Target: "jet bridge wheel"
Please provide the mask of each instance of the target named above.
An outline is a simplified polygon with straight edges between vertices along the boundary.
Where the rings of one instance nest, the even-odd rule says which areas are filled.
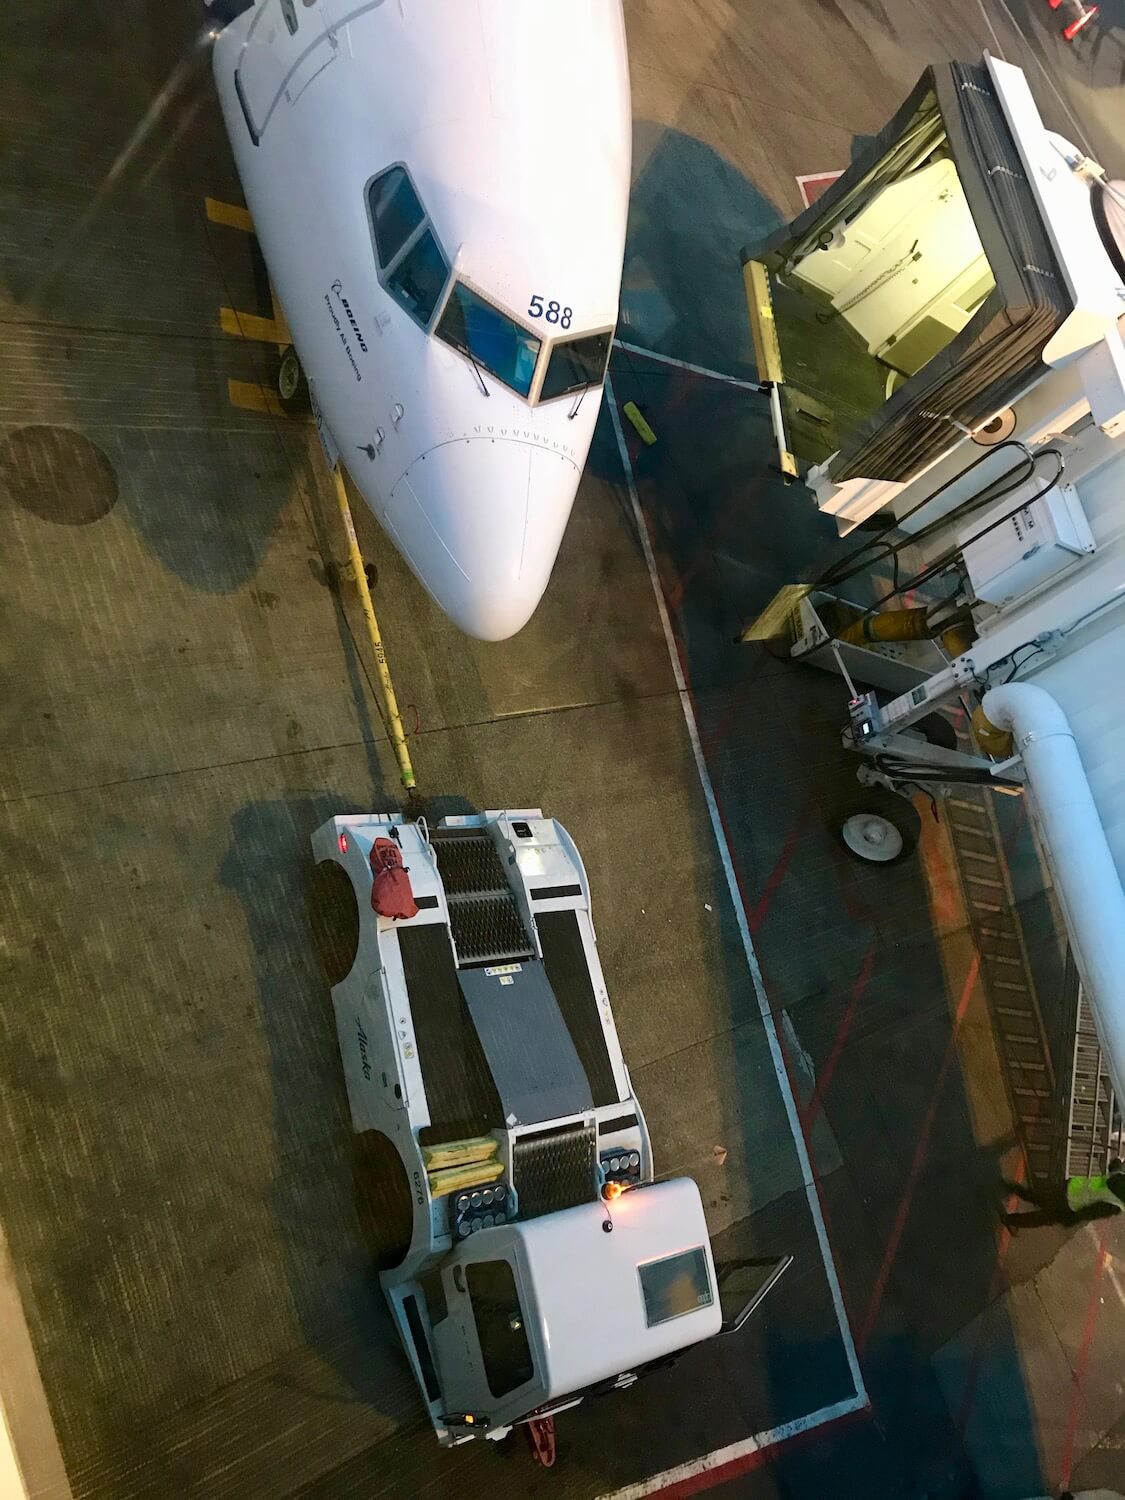
[[[907,799],[882,787],[857,786],[849,797],[834,806],[831,822],[837,840],[851,857],[869,865],[890,866],[904,862],[916,848],[921,828],[921,820],[917,811]]]
[[[294,347],[290,344],[281,354],[277,370],[277,391],[283,410],[294,413],[309,409],[309,392],[306,378]]]

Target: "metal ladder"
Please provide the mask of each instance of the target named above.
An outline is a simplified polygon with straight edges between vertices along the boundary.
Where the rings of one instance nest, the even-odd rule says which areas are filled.
[[[1071,1089],[1066,1171],[1067,1177],[1104,1175],[1111,1159],[1122,1155],[1122,1122],[1091,1011],[1079,987]]]
[[[459,965],[499,964],[522,961],[536,955],[497,847],[489,835],[476,830],[438,829],[430,836],[449,910],[450,926]]]
[[[1025,1151],[1032,1180],[1046,1181],[1050,1176],[1055,1135],[1055,1072],[1005,861],[1001,856],[1001,840],[990,793],[960,786],[944,804],[967,909],[981,963],[981,975],[992,1018],[1014,1122]]]

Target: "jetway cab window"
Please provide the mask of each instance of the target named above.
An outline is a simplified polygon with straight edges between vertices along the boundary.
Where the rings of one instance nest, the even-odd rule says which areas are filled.
[[[691,1250],[638,1266],[648,1327],[652,1327],[713,1304],[714,1297],[705,1251],[701,1246]]]
[[[438,336],[457,350],[470,356],[478,365],[525,398],[529,396],[541,345],[540,339],[459,281],[453,288],[436,331]]]
[[[393,166],[374,179],[368,189],[368,205],[382,284],[423,327],[428,327],[449,275],[449,266],[409,175],[403,166]]]
[[[502,1398],[528,1382],[533,1374],[532,1358],[526,1332],[524,1315],[515,1282],[512,1266],[505,1260],[468,1265],[466,1273],[468,1288],[486,1376],[491,1394],[496,1398]]]
[[[541,390],[540,399],[547,400],[573,393],[590,386],[600,385],[603,381],[610,350],[612,335],[608,331],[553,345]]]

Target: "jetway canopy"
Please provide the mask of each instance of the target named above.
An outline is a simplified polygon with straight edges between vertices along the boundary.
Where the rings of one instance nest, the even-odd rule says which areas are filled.
[[[928,69],[903,107],[836,183],[792,224],[743,250],[761,377],[780,383],[789,444],[802,466],[831,460],[827,474],[836,484],[855,477],[904,482],[948,448],[952,422],[969,429],[983,424],[1036,378],[1045,347],[1073,305],[986,67],[950,62]]]

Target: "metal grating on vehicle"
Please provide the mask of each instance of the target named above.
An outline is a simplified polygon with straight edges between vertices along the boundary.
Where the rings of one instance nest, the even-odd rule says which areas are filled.
[[[1072,1083],[1066,1176],[1101,1175],[1107,1173],[1109,1161],[1122,1154],[1122,1123],[1092,1014],[1084,994],[1079,990]]]
[[[951,840],[975,942],[981,961],[981,977],[993,1020],[994,1031],[1013,1116],[1033,1180],[1044,1182],[1050,1175],[1055,1134],[1054,1069],[1023,934],[989,794],[970,787],[959,787],[946,804]]]
[[[516,1139],[513,1155],[513,1182],[517,1192],[521,1219],[529,1219],[595,1201],[598,1194],[595,1166],[596,1129],[582,1126],[566,1126]]]
[[[514,898],[509,892],[495,897],[449,899],[450,922],[455,946],[461,963],[499,963],[530,958],[533,954]]]
[[[431,841],[447,896],[507,892],[510,888],[498,849],[490,836],[482,833],[461,834],[456,831],[436,830]]]
[[[518,961],[535,955],[497,847],[487,834],[437,830],[432,841],[447,900],[453,941],[460,965]]]

